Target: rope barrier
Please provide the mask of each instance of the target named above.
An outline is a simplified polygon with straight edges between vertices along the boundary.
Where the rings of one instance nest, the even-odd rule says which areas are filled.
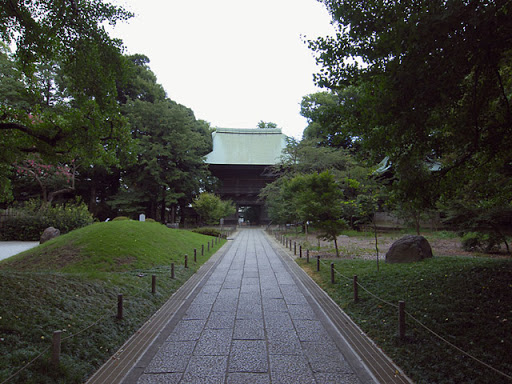
[[[93,327],[101,322],[107,318],[112,316],[112,315],[109,311],[109,313],[103,316],[99,319],[85,328],[77,332],[66,337],[61,340],[62,342],[75,337],[83,333],[89,329]],[[111,306],[113,307],[109,310],[113,312],[116,307],[117,309],[117,303],[115,306]]]
[[[405,311],[406,315],[412,319],[416,323],[427,331],[459,352],[498,374],[512,381],[512,376],[495,368],[487,363],[475,357],[449,341],[445,338],[434,331],[417,319],[409,312]],[[357,286],[364,290],[364,291],[377,300],[396,309],[399,307],[398,305],[385,300],[373,293],[357,281]],[[338,275],[348,280],[352,280],[352,278],[346,276],[338,271],[334,268],[334,272]],[[320,264],[321,264],[330,268],[330,265],[320,259]]]
[[[452,343],[422,323],[413,316],[408,312],[404,312],[413,320],[419,325],[432,334],[450,346],[466,356],[470,358],[476,362],[479,363],[510,380],[512,380],[512,376],[505,373],[495,368],[481,360],[473,356]]]
[[[34,358],[17,371],[14,373],[1,383],[0,384],[4,384],[6,383],[18,375],[26,369],[43,355],[50,350],[50,347],[48,347],[42,351],[39,355]]]
[[[47,347],[37,356],[30,361],[17,371],[11,375],[6,379],[0,383],[0,384],[4,384],[8,382],[12,379],[17,376],[31,365],[36,361],[43,355],[50,350],[51,347]],[[110,312],[102,316],[98,320],[79,331],[66,337],[61,339],[61,342],[63,342],[79,335],[90,329],[104,320],[108,317],[113,316]],[[114,311],[117,306],[117,304],[111,307],[110,311]],[[67,330],[63,330],[64,333]]]

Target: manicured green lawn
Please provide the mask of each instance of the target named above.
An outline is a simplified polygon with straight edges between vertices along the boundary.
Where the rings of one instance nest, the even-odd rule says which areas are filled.
[[[466,352],[508,375],[512,375],[512,261],[508,259],[445,257],[436,257],[422,262],[410,264],[381,264],[378,273],[375,261],[353,260],[323,260],[320,273],[316,272],[315,259],[308,265],[303,258],[297,262],[308,271],[340,306],[364,331],[380,347],[417,383],[499,383],[510,382],[507,378],[480,364],[449,346],[417,324],[417,320]],[[414,319],[407,317],[407,329],[405,341],[398,338],[398,311],[395,306],[401,300],[406,301],[406,310]],[[353,275],[358,275],[360,300],[357,304],[353,300]],[[336,274],[335,285],[330,282],[330,262],[335,262],[335,269],[346,277]],[[363,287],[383,300],[378,299],[366,292]]]
[[[181,230],[169,229],[157,223],[142,223],[133,220],[95,224],[60,237],[34,249],[0,263],[0,383],[42,352],[42,356],[8,383],[81,383],[117,350],[224,242],[217,244],[207,253],[207,243],[211,241],[212,237]],[[64,330],[60,368],[56,369],[49,365],[49,348],[54,330]],[[116,320],[117,297],[121,292],[124,297],[124,320]],[[157,276],[157,294],[151,293],[152,274]],[[170,277],[170,264],[175,263],[176,277],[173,281]],[[185,252],[189,257],[189,268],[185,269],[183,263]],[[194,247],[199,251],[197,263],[192,262]],[[201,245],[205,245],[205,255],[201,257]]]

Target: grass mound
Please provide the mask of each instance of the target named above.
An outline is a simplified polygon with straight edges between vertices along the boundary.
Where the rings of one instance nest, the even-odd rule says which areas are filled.
[[[201,245],[206,243],[205,236],[193,232],[168,228],[158,223],[152,222],[124,221],[114,221],[105,223],[97,223],[61,236],[0,263],[0,269],[12,269],[20,271],[56,271],[72,273],[105,272],[119,272],[140,269],[150,268],[157,265],[168,265],[174,261],[181,261],[185,252],[192,256],[194,247],[200,252]]]
[[[211,243],[212,237],[186,231],[170,229],[158,223],[126,221],[96,224],[71,232],[26,252],[0,262],[0,383],[4,381],[29,362],[35,361],[7,382],[12,383],[82,383],[105,361],[220,247],[218,243],[208,251],[207,243]],[[52,335],[55,330],[64,330],[60,365],[54,368],[50,362],[50,350]],[[116,316],[118,294],[123,294],[124,301],[123,320],[118,320]],[[156,294],[151,292],[153,274],[157,277]],[[170,278],[171,262],[175,262],[175,279]],[[189,268],[184,268],[184,253],[189,255]],[[196,262],[192,261],[194,248],[198,249]],[[201,246],[205,245],[205,254],[201,253]]]

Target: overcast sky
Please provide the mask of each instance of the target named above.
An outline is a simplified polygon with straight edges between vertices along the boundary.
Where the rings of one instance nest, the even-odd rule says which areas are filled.
[[[255,128],[260,120],[276,123],[288,135],[300,138],[307,122],[300,114],[300,102],[305,95],[319,91],[313,84],[313,73],[318,72],[312,52],[308,48],[304,37],[313,38],[333,33],[329,15],[322,3],[314,0],[112,0],[114,4],[120,5],[136,14],[132,20],[117,25],[111,35],[122,38],[129,54],[140,53],[147,55],[151,61],[150,66],[171,99],[192,109],[198,119],[208,121],[214,127],[237,128]]]

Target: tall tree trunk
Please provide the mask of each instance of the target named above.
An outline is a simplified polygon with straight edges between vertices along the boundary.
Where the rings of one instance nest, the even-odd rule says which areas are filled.
[[[166,207],[166,188],[164,185],[162,188],[162,189],[161,211],[160,212],[160,221],[161,223],[165,223]]]

